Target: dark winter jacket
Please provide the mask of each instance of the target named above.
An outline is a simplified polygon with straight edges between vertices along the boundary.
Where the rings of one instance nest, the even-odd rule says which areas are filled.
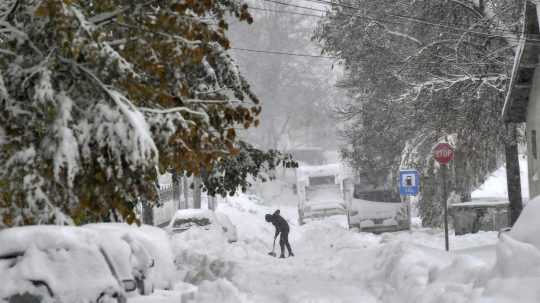
[[[266,221],[270,222],[274,225],[276,229],[275,236],[276,237],[281,233],[288,233],[289,231],[289,226],[286,220],[281,216],[280,217],[280,212],[281,211],[277,210],[271,215],[267,214],[266,217]]]

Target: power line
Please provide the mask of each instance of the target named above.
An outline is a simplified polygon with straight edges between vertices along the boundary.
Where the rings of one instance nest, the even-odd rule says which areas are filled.
[[[499,34],[482,32],[439,23],[435,23],[428,20],[423,19],[410,16],[386,13],[387,16],[395,18],[404,19],[420,24],[427,25],[469,33],[490,37],[494,37],[511,40],[520,41],[520,37],[512,37],[504,36]],[[343,15],[362,18],[383,23],[389,23],[401,25],[405,25],[405,23],[397,21],[384,20],[364,15],[340,13]],[[281,5],[304,9],[325,13],[328,12],[327,11],[304,6],[282,2],[283,1],[271,0],[261,0]],[[331,2],[323,0],[303,0],[311,2],[321,3],[359,10],[361,8]],[[520,34],[512,31],[499,29],[498,32],[507,32],[519,36]],[[540,40],[536,39],[524,38],[528,41],[535,42],[540,42]]]
[[[421,61],[401,62],[397,61],[395,62],[388,62],[388,64],[404,64],[408,66],[415,65],[437,65],[444,66],[448,65],[457,66],[505,66],[511,64],[501,63],[475,62],[429,62]],[[333,56],[315,55],[309,54],[284,51],[271,50],[255,49],[246,48],[230,47],[231,50],[243,51],[255,53],[260,53],[276,55],[280,55],[301,57],[305,57],[327,59],[342,59],[339,57]],[[364,61],[370,61],[367,59],[359,59],[355,62]]]
[[[385,13],[387,16],[401,18],[416,22],[423,24],[449,28],[454,29],[465,31],[471,31],[466,28],[458,28],[451,24],[435,23],[426,19],[419,18],[411,16],[389,13]],[[332,5],[359,10],[361,10],[361,8],[354,6],[341,3],[337,3],[326,0],[303,0],[306,1],[316,3],[320,3],[325,4]],[[519,35],[521,33],[517,33],[511,30],[499,29],[497,31],[510,33],[515,35]],[[477,27],[488,29],[491,27],[485,26],[477,25]],[[470,26],[470,24],[456,23],[456,25]],[[488,33],[484,33],[480,32],[480,34],[490,34]]]
[[[284,2],[275,0],[262,0],[264,1],[273,3],[281,5],[293,7],[310,10],[320,12],[326,12],[326,11],[314,8],[298,5]]]
[[[280,55],[294,56],[303,57],[322,58],[323,59],[339,59],[338,57],[332,56],[315,55],[299,53],[296,53],[284,51],[265,50],[261,50],[244,48],[231,47],[230,49],[234,50],[250,52],[258,53],[262,53]]]
[[[324,16],[320,15],[310,14],[297,12],[281,10],[270,9],[257,7],[251,7],[250,5],[249,9],[252,10],[266,11],[268,12],[281,13],[295,15],[307,16],[311,17],[324,18]]]

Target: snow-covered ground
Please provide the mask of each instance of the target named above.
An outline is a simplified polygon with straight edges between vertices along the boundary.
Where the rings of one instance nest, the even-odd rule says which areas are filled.
[[[538,236],[540,229],[540,198],[530,201],[513,230],[498,237],[498,232],[482,232],[460,236],[450,235],[450,252],[444,251],[444,235],[442,230],[421,227],[415,219],[412,230],[377,235],[347,230],[346,216],[336,216],[320,220],[308,221],[306,225],[298,226],[296,202],[289,189],[278,190],[284,184],[274,183],[267,186],[266,190],[282,193],[261,195],[239,194],[220,201],[217,212],[228,216],[236,226],[238,241],[233,243],[219,229],[209,230],[194,228],[169,238],[164,235],[153,239],[165,245],[153,245],[161,250],[172,250],[175,265],[168,268],[174,271],[173,291],[157,290],[152,296],[135,296],[128,299],[131,303],[170,302],[207,303],[213,302],[234,303],[342,303],[348,302],[377,303],[473,303],[540,302],[540,243]],[[273,213],[278,208],[291,227],[290,241],[296,256],[284,259],[269,257],[275,228],[264,220],[265,214]],[[497,172],[487,180],[492,184],[475,193],[476,198],[504,198],[497,190],[504,175]],[[0,294],[8,287],[17,287],[12,283],[0,283]],[[157,259],[155,271],[161,266]]]
[[[176,241],[186,241],[176,253],[180,256],[177,260],[186,273],[186,280],[200,286],[194,302],[318,302],[322,303],[357,302],[452,302],[512,302],[497,294],[497,289],[490,288],[498,269],[496,252],[497,232],[485,232],[461,236],[451,236],[451,253],[444,252],[444,237],[442,231],[417,227],[411,231],[377,235],[347,231],[345,218],[338,216],[300,226],[296,225],[296,209],[289,205],[281,205],[280,210],[291,226],[291,243],[296,257],[281,259],[270,257],[267,253],[272,250],[273,226],[264,221],[264,214],[276,210],[245,194],[228,199],[220,204],[218,211],[227,214],[238,227],[239,242],[231,244],[221,241],[201,243],[195,240],[191,246],[188,239],[177,238]],[[533,300],[519,302],[538,302]]]
[[[384,303],[429,302],[445,303],[492,302],[540,302],[540,262],[540,250],[526,243],[522,243],[504,235],[500,241],[497,232],[482,232],[460,236],[450,235],[450,252],[444,252],[444,234],[442,230],[421,227],[416,218],[413,230],[377,235],[347,230],[346,217],[340,216],[309,222],[305,225],[298,226],[296,202],[291,194],[280,195],[283,184],[265,184],[266,191],[259,189],[257,193],[265,193],[262,197],[241,194],[221,202],[217,211],[227,214],[237,227],[239,242],[231,244],[222,241],[206,242],[175,239],[185,243],[176,246],[179,264],[185,271],[185,281],[197,284],[200,289],[193,302],[296,302],[301,303],[380,302]],[[278,207],[291,226],[290,241],[296,257],[281,259],[270,257],[267,253],[272,250],[273,226],[264,221],[264,214],[274,212]],[[501,168],[489,177],[484,185],[472,195],[476,200],[500,201],[506,198],[505,169]],[[523,193],[527,197],[526,176],[522,173]],[[526,161],[521,161],[522,170],[526,171]],[[524,260],[513,260],[514,255]],[[529,229],[523,234],[532,234]]]

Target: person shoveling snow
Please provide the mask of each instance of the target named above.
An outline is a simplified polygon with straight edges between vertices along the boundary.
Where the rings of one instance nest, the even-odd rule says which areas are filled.
[[[280,242],[281,252],[280,258],[284,258],[284,251],[286,246],[288,251],[289,257],[294,255],[291,248],[288,238],[289,230],[289,226],[287,222],[284,218],[280,216],[280,211],[276,210],[273,214],[265,214],[265,220],[270,223],[271,223],[275,226],[276,230],[274,238],[274,242],[272,251],[268,254],[272,256],[276,256],[275,251],[275,242],[278,235],[281,234],[280,238]]]

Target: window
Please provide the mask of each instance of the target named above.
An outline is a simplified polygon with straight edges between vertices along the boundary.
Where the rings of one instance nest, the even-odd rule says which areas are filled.
[[[531,133],[531,149],[534,159],[537,159],[537,151],[536,134],[536,130],[532,130]]]
[[[174,228],[181,228],[188,229],[193,226],[201,226],[201,227],[205,226],[210,225],[211,221],[207,218],[183,218],[181,219],[176,219],[173,225]]]

